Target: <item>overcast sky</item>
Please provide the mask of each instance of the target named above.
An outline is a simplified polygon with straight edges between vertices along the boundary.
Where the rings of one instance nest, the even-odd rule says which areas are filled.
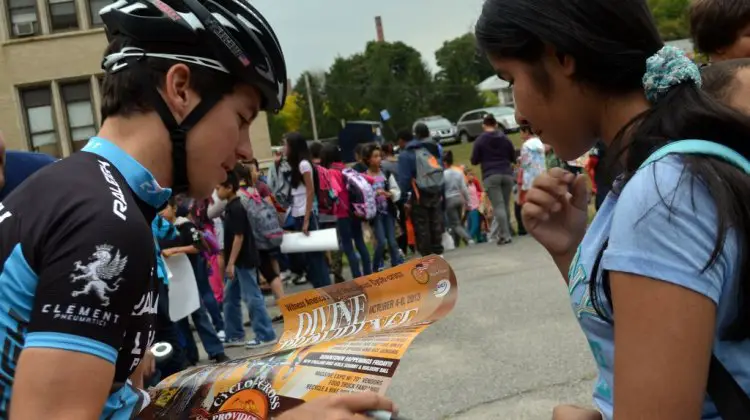
[[[256,0],[252,3],[261,11],[275,29],[285,54],[290,79],[294,82],[303,71],[327,70],[337,56],[346,56],[363,51],[367,42],[376,39],[374,18],[378,15],[382,16],[386,41],[401,41],[417,49],[434,71],[435,65],[434,53],[445,41],[461,35],[471,30],[480,12],[484,0],[266,0]]]

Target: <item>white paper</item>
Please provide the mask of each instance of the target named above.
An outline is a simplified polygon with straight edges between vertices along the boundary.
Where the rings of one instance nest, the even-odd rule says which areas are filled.
[[[179,254],[165,259],[168,270],[171,275],[169,278],[169,307],[170,317],[172,321],[177,321],[191,314],[200,307],[200,298],[197,284],[193,268],[187,255],[183,254]]]
[[[290,233],[284,233],[281,248],[281,253],[296,253],[311,252],[334,251],[339,250],[339,244],[336,229],[332,228],[329,229],[311,231],[309,237],[300,232]]]

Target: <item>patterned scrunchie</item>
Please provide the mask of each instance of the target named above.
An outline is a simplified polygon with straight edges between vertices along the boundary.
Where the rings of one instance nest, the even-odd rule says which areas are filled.
[[[656,103],[668,93],[671,88],[685,82],[692,82],[700,89],[702,82],[699,68],[693,61],[689,59],[681,49],[671,46],[664,46],[655,54],[647,59],[646,72],[643,77],[642,82],[647,99],[652,103]]]

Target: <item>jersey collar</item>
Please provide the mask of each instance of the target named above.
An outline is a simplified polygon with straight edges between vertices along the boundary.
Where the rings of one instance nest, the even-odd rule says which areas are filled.
[[[92,137],[82,151],[98,155],[106,159],[113,164],[126,180],[130,188],[139,198],[155,208],[162,208],[172,194],[171,189],[161,187],[151,173],[137,161],[117,146],[109,141],[99,137]]]

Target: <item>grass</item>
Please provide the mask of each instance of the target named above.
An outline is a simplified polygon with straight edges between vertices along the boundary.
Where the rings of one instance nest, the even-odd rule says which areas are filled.
[[[446,150],[452,150],[455,164],[464,166],[472,169],[475,175],[479,178],[481,178],[481,171],[479,166],[471,165],[470,160],[474,143],[468,143],[462,144],[462,143],[445,147]],[[523,142],[519,133],[514,133],[509,135],[509,137],[516,148],[520,148]]]
[[[471,165],[470,160],[473,147],[473,143],[468,143],[464,144],[459,144],[448,146],[444,149],[453,151],[454,161],[456,165],[462,165],[467,168],[471,168],[476,176],[481,180],[481,171],[479,166]],[[519,133],[515,133],[508,135],[515,148],[520,148],[523,142]],[[589,221],[590,223],[596,213],[593,196],[589,208]],[[515,226],[515,218],[511,217],[511,218]],[[514,207],[510,206],[511,210]],[[589,179],[589,185],[591,182]]]

